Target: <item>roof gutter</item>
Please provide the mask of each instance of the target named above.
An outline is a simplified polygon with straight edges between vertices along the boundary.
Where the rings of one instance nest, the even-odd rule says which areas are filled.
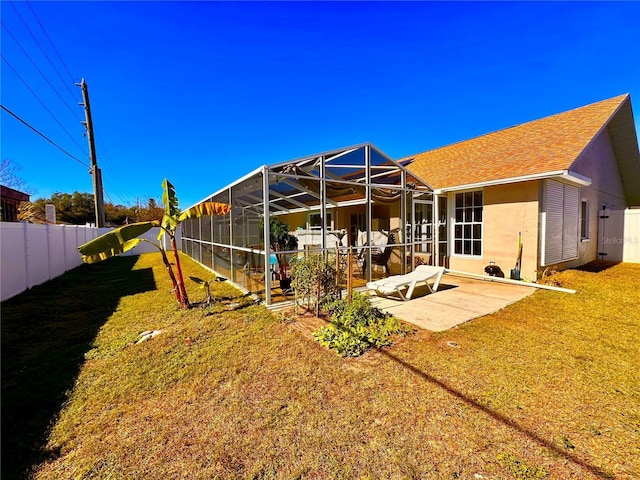
[[[547,172],[503,179],[492,180],[488,181],[442,188],[434,190],[434,194],[443,194],[449,192],[477,189],[485,187],[501,185],[536,180],[551,179],[555,179],[563,182],[580,186],[590,186],[593,181],[589,178],[568,170],[559,170],[557,171]]]

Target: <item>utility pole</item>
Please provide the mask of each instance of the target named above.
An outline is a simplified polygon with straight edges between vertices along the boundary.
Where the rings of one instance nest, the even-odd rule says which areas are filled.
[[[86,121],[81,123],[86,126],[91,165],[89,174],[92,174],[96,223],[97,227],[105,227],[105,217],[101,171],[97,164],[93,127],[90,107],[88,87],[83,77],[80,84],[75,84],[82,88],[83,101],[80,105],[84,106]]]

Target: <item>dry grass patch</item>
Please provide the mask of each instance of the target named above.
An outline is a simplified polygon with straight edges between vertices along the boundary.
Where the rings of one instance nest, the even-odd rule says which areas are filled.
[[[599,273],[571,271],[560,274],[562,284],[578,290],[576,296],[542,291],[499,312],[443,333],[420,331],[395,341],[393,347],[372,351],[359,358],[342,359],[313,340],[305,321],[287,321],[257,305],[234,311],[197,309],[178,311],[165,290],[161,263],[155,255],[140,256],[135,268],[152,268],[159,289],[123,297],[92,343],[67,402],[50,433],[47,448],[50,457],[35,470],[34,478],[475,478],[633,478],[640,475],[640,384],[637,374],[640,341],[637,292],[640,266],[623,264]],[[147,343],[126,346],[142,329],[160,329],[164,332]],[[205,276],[194,263],[186,261],[187,275]]]

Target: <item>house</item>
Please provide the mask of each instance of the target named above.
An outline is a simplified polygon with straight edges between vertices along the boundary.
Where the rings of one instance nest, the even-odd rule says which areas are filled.
[[[522,277],[535,281],[537,273],[551,266],[562,268],[579,266],[596,259],[622,261],[624,213],[627,208],[640,206],[640,158],[630,96],[623,95],[402,159],[412,173],[427,180],[434,190],[434,200],[440,221],[448,226],[439,229],[440,237],[435,247],[442,262],[452,269],[480,273],[489,262],[493,262],[507,272],[514,267],[518,248],[518,234],[522,235]]]
[[[625,95],[394,161],[369,142],[270,165],[265,165],[202,200],[231,204],[231,214],[185,220],[182,225],[182,250],[199,262],[262,298],[268,304],[281,300],[284,289],[278,290],[281,272],[273,267],[273,258],[263,239],[269,237],[269,224],[265,218],[282,220],[298,240],[298,250],[277,254],[286,261],[307,248],[345,255],[350,246],[357,255],[363,271],[357,272],[362,285],[375,277],[407,272],[420,263],[437,264],[472,273],[481,273],[492,261],[507,273],[515,266],[520,244],[522,248],[520,277],[533,281],[545,267],[574,267],[598,258],[621,260],[625,209],[640,205],[640,157],[629,95]]]
[[[18,217],[19,207],[21,202],[28,202],[30,198],[30,195],[0,184],[0,221],[11,222],[18,222]]]

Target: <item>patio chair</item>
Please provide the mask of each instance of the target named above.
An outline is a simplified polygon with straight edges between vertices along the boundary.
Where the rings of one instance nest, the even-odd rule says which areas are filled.
[[[389,234],[388,242],[384,249],[379,253],[372,253],[371,258],[372,264],[384,267],[385,273],[389,275],[389,268],[388,264],[393,248],[395,244],[395,239],[394,234]],[[363,275],[365,275],[367,263],[366,252],[363,256],[362,267]]]
[[[397,275],[366,283],[367,288],[374,290],[380,295],[398,294],[403,301],[411,300],[414,289],[418,284],[422,284],[426,285],[431,293],[437,292],[445,268],[441,267],[426,265],[419,265],[414,271],[404,275]],[[429,285],[430,280],[433,282],[433,286]],[[407,289],[406,295],[402,292]]]

